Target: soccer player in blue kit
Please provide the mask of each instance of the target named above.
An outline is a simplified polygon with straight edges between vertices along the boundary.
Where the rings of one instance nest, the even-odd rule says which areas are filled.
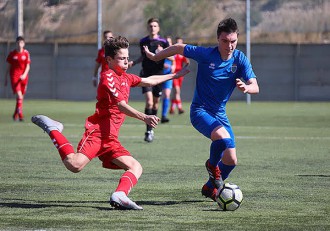
[[[146,46],[144,49],[149,59],[157,61],[176,54],[181,54],[188,58],[194,59],[198,64],[198,68],[194,95],[190,109],[190,119],[194,128],[212,141],[210,147],[210,155],[205,164],[207,170],[209,174],[209,180],[202,186],[202,195],[210,198],[215,201],[215,196],[217,191],[223,184],[223,180],[225,180],[237,164],[237,160],[235,144],[235,139],[230,122],[226,114],[226,104],[236,86],[243,93],[255,94],[259,93],[259,87],[250,62],[244,54],[244,53],[236,49],[239,33],[237,24],[235,20],[231,18],[227,18],[220,22],[217,29],[217,39],[218,43],[217,47],[212,47],[208,48],[184,44],[175,44],[163,50],[156,54],[151,53]]]

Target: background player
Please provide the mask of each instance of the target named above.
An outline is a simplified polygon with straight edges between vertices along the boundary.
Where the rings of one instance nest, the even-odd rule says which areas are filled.
[[[230,123],[226,113],[226,104],[230,97],[235,87],[244,93],[254,94],[259,93],[259,87],[250,62],[242,52],[236,49],[239,31],[236,21],[231,17],[220,22],[217,29],[217,37],[218,43],[217,47],[206,48],[202,47],[184,44],[176,44],[156,54],[149,52],[147,46],[145,49],[147,56],[151,59],[156,61],[175,54],[181,54],[198,62],[198,69],[194,97],[191,106],[190,115],[191,123],[198,131],[211,140],[210,151],[210,156],[205,165],[209,174],[209,180],[202,188],[202,195],[215,200],[215,193],[223,184],[223,180],[225,180],[237,164],[237,160],[234,134]]]
[[[16,107],[13,116],[14,121],[24,121],[23,108],[24,95],[25,95],[28,83],[28,74],[30,69],[30,65],[31,61],[29,52],[25,48],[25,39],[21,36],[16,37],[16,49],[10,52],[7,58],[8,65],[5,77],[5,86],[7,86],[8,71],[10,75],[11,84],[13,93],[16,95]]]
[[[98,50],[97,58],[94,60],[96,61],[95,64],[93,76],[92,78],[93,84],[96,87],[98,83],[98,73],[100,66],[101,68],[101,73],[108,70],[109,68],[107,63],[105,59],[105,55],[104,48],[102,45],[102,48]],[[105,30],[103,33],[103,39],[104,41],[113,37],[113,33],[109,30]]]
[[[181,90],[184,77],[183,76],[179,78],[174,80],[173,79],[173,84],[174,92],[173,97],[171,101],[170,113],[173,114],[174,114],[176,108],[178,108],[178,113],[180,114],[184,113],[184,111],[182,107],[181,94]],[[184,56],[180,54],[176,54],[174,57],[175,61],[175,73],[180,71],[183,67],[184,66],[189,65],[190,63],[189,59]],[[183,44],[183,40],[181,37],[177,37],[176,39],[176,43],[181,44]]]
[[[150,51],[155,52],[160,47],[165,48],[169,46],[167,40],[159,35],[160,27],[158,18],[150,18],[147,22],[148,27],[149,35],[141,39],[140,42],[141,56],[135,61],[131,62],[131,66],[141,62],[142,62],[142,77],[148,77],[152,75],[159,75],[163,74],[164,63],[164,59],[160,60],[156,62],[150,59],[145,55],[143,46],[148,46]],[[150,115],[157,115],[159,104],[160,98],[162,94],[162,84],[151,87],[143,87],[142,92],[145,96],[145,102],[146,100],[145,109],[145,114]],[[147,125],[144,140],[147,142],[152,142],[154,138],[154,132],[151,126]]]
[[[121,209],[130,209],[139,210],[143,208],[130,200],[127,196],[131,190],[136,184],[142,173],[142,165],[123,147],[118,139],[119,130],[125,119],[125,115],[138,119],[155,128],[160,119],[154,115],[147,115],[138,111],[130,106],[128,103],[130,87],[145,87],[159,84],[167,80],[187,74],[189,71],[186,69],[177,74],[159,75],[150,76],[149,78],[141,78],[133,74],[127,74],[129,54],[128,52],[129,44],[126,38],[118,36],[105,41],[105,56],[110,69],[101,73],[100,82],[97,89],[97,97],[96,110],[94,114],[86,119],[85,128],[85,132],[78,146],[76,154],[72,145],[62,133],[63,127],[61,123],[42,115],[33,116],[31,120],[48,134],[57,149],[66,168],[75,173],[79,172],[94,158],[98,157],[102,162],[102,167],[110,169],[122,169],[126,172],[121,176],[117,188],[110,198],[110,204],[115,207]]]
[[[173,80],[169,80],[165,82],[162,85],[163,90],[162,91],[162,110],[161,123],[168,123],[169,121],[168,117],[167,116],[169,110],[171,93],[173,82]],[[164,74],[175,73],[175,63],[174,56],[170,57],[169,57],[164,60]],[[169,36],[166,37],[169,45],[172,45],[172,38]]]

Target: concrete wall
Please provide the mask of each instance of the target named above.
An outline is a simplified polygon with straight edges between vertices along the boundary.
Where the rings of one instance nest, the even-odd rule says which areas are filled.
[[[292,44],[288,45],[282,44],[256,44],[251,46],[251,59],[254,70],[257,76],[260,87],[260,94],[252,96],[252,100],[265,101],[330,101],[330,44],[326,45],[302,45]],[[29,83],[26,98],[45,99],[78,100],[95,100],[96,90],[92,85],[91,77],[93,72],[97,50],[96,45],[86,44],[31,44],[27,43],[26,48],[30,51],[32,61],[31,66]],[[3,82],[6,66],[6,57],[9,51],[14,49],[14,44],[0,43],[0,98],[14,98],[9,85],[4,89]],[[190,67],[191,72],[185,79],[183,84],[182,95],[183,100],[190,101],[193,96],[197,66],[193,60]],[[131,91],[131,100],[142,100],[144,99],[140,88],[133,88]],[[138,45],[131,45],[130,50],[130,59],[134,61],[140,54]],[[245,100],[246,96],[235,89],[231,100]],[[141,66],[137,65],[130,69],[129,72],[139,75]],[[245,52],[245,46],[238,46],[238,48]]]

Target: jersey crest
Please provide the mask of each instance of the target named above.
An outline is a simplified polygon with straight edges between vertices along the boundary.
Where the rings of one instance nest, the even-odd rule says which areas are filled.
[[[237,64],[233,64],[231,68],[231,72],[234,73],[237,71]]]

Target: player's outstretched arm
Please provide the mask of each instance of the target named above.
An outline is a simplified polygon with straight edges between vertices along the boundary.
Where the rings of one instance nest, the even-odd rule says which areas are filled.
[[[122,101],[118,103],[118,107],[120,111],[128,116],[138,119],[145,122],[146,124],[151,126],[151,127],[155,128],[160,120],[161,119],[154,115],[147,115],[135,109],[129,105],[123,100],[124,101]]]
[[[159,61],[168,57],[172,56],[176,54],[180,54],[183,55],[184,49],[184,48],[186,44],[175,44],[171,46],[170,46],[165,49],[160,51],[156,54],[150,52],[147,46],[144,46],[144,50],[146,54],[146,56],[150,59],[154,61]]]
[[[165,75],[154,75],[150,76],[147,78],[142,78],[140,84],[139,82],[138,86],[143,87],[148,87],[157,85],[166,81],[172,79],[178,78],[185,75],[189,73],[190,71],[185,67],[178,72],[173,74],[173,73]]]

